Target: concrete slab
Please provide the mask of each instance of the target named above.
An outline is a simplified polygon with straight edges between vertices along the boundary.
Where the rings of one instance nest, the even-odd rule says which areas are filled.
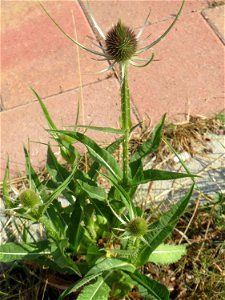
[[[203,10],[203,12],[202,13],[205,18],[209,24],[213,29],[219,37],[223,42],[225,45],[225,5],[221,5],[216,7]]]
[[[180,120],[184,118],[184,114],[201,115],[209,116],[224,109],[225,105],[225,98],[224,89],[225,85],[224,72],[224,46],[210,27],[199,13],[191,13],[193,14],[183,15],[167,37],[154,47],[155,58],[159,60],[142,69],[130,68],[130,81],[131,93],[138,110],[142,117],[147,114],[155,123],[166,111],[172,119]],[[162,33],[169,25],[170,21],[166,21],[147,27],[146,34],[151,34],[150,39],[152,41]]]
[[[1,4],[2,8],[2,27],[1,31],[2,51],[2,85],[1,83],[3,108],[8,109],[34,101],[34,97],[31,92],[29,87],[32,86],[44,96],[48,96],[57,94],[63,91],[67,91],[80,86],[80,72],[83,86],[95,82],[106,77],[106,74],[100,75],[93,74],[102,69],[106,64],[97,62],[91,59],[91,55],[82,50],[77,51],[77,47],[61,33],[45,14],[37,2],[29,1],[5,1]],[[78,3],[69,1],[46,1],[42,2],[50,13],[65,30],[67,32],[75,37],[72,12],[75,18],[78,40],[86,45],[91,46],[91,42],[87,35],[92,36],[92,32],[86,19]],[[80,62],[80,70],[78,62]]]
[[[25,168],[24,163],[23,144],[27,144],[28,138],[32,141],[40,143],[48,143],[49,139],[49,135],[43,130],[48,127],[37,101],[34,102],[8,111],[1,112],[1,173],[0,180],[2,180],[4,172],[7,155],[8,154],[10,158],[10,166],[12,178],[24,173]],[[117,82],[114,77],[83,88],[83,106],[80,102],[80,124],[114,127],[118,128],[120,108],[119,95],[119,87]],[[76,117],[77,105],[80,97],[80,90],[74,90],[59,95],[50,97],[44,100],[45,103],[53,119],[59,127],[74,125]],[[31,143],[31,158],[34,166],[38,169],[43,166],[46,158],[46,146],[42,144]],[[86,133],[91,137],[103,142],[115,140],[115,135],[106,134],[102,134],[92,131]],[[82,116],[82,106],[84,109],[84,122]]]

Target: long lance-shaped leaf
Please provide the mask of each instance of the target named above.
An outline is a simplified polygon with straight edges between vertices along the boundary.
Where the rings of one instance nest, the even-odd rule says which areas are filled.
[[[93,280],[99,276],[99,274],[95,274],[90,276],[85,277],[82,279],[78,281],[76,281],[76,283],[72,285],[64,291],[63,291],[58,299],[58,300],[62,300],[63,299],[67,296],[73,292],[77,291],[79,289],[85,285],[89,283]]]
[[[0,261],[6,263],[12,262],[16,260],[18,260],[17,261],[26,259],[27,260],[34,260],[43,255],[50,255],[51,253],[49,247],[49,245],[47,241],[41,241],[34,244],[22,244],[14,243],[12,242],[0,245]]]
[[[9,158],[7,158],[6,166],[5,171],[3,182],[3,198],[5,202],[6,208],[8,208],[9,209],[14,207],[12,200],[10,196],[8,187],[9,175]]]
[[[183,213],[191,197],[193,191],[194,185],[192,185],[190,189],[186,195],[177,203],[173,205],[171,209],[160,217],[157,221],[151,224],[148,229],[148,233],[143,237],[146,244],[141,248],[136,261],[136,265],[140,266],[145,264],[148,260],[151,253],[165,240],[175,227],[180,217]]]
[[[55,124],[50,116],[50,115],[43,101],[36,91],[31,87],[31,89],[34,94],[38,100],[43,112],[46,119],[48,123],[49,127],[49,128],[54,129],[56,130],[57,128]]]
[[[108,300],[109,294],[111,289],[110,288],[105,282],[104,278],[101,276],[99,276],[96,282],[85,286],[79,295],[77,299],[78,300]]]
[[[25,146],[24,147],[25,160],[26,168],[26,174],[28,179],[29,179],[31,186],[34,190],[36,189],[40,191],[43,189],[43,185],[39,179],[38,175],[37,174],[32,166],[29,153],[28,152]]]
[[[131,163],[143,158],[147,155],[156,151],[159,146],[161,139],[162,131],[166,116],[165,114],[159,123],[155,128],[150,138],[141,145],[139,146],[137,150],[131,158]]]
[[[138,283],[138,287],[141,294],[144,298],[145,299],[164,300],[169,300],[169,292],[167,288],[162,284],[154,280],[153,280],[137,271],[136,272],[129,274],[132,279]]]
[[[97,260],[94,266],[90,269],[86,275],[86,276],[90,276],[96,274],[100,274],[104,272],[105,271],[109,271],[114,269],[126,271],[131,273],[135,272],[136,269],[135,266],[130,263],[126,261],[115,258],[101,258]]]
[[[88,172],[89,177],[93,179],[100,173],[98,173],[100,169],[100,167],[101,165],[96,161],[94,161],[94,162],[91,166],[89,171]],[[123,141],[124,137],[123,136],[121,137],[112,143],[108,146],[106,147],[106,151],[111,154],[114,153],[114,152],[119,146]]]
[[[180,15],[184,5],[185,1],[186,0],[183,0],[182,3],[182,4],[176,16],[171,24],[167,29],[160,37],[150,44],[136,51],[136,53],[140,53],[144,52],[149,49],[151,48],[162,40],[170,31],[173,27],[176,22],[177,22],[178,18]]]
[[[167,171],[150,169],[148,170],[144,170],[141,176],[143,177],[136,179],[138,180],[133,180],[130,184],[131,186],[135,185],[144,184],[151,181],[164,180],[171,180],[184,178],[189,177],[194,177],[195,175],[184,173],[180,173]]]
[[[69,177],[57,188],[56,189],[45,201],[44,205],[42,207],[42,212],[43,214],[46,210],[51,204],[54,200],[55,199],[59,196],[68,185],[73,178],[75,173],[77,169],[75,165]]]
[[[79,128],[83,128],[91,130],[103,132],[107,133],[124,134],[124,130],[120,129],[118,129],[110,127],[101,127],[97,126],[85,125],[76,125],[72,127]]]
[[[106,150],[102,148],[93,140],[83,134],[76,132],[67,131],[63,130],[54,130],[55,133],[61,133],[65,135],[67,135],[76,139],[80,142],[85,145],[91,156],[94,160],[98,162],[108,170],[114,177],[117,181],[120,181],[122,177],[122,172],[117,162],[113,156]]]

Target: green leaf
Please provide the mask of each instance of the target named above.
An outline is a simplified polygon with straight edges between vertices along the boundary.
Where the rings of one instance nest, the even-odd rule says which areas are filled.
[[[144,184],[150,181],[163,180],[171,180],[184,178],[189,177],[194,177],[195,175],[185,173],[169,172],[171,171],[158,170],[150,169],[148,170],[144,170],[137,180],[133,180],[131,183],[131,185],[135,185]]]
[[[53,129],[57,129],[57,128],[50,116],[50,115],[42,99],[41,98],[33,88],[31,87],[32,92],[33,92],[37,99],[38,100],[43,112],[46,119],[48,123],[49,127],[49,128]]]
[[[183,213],[191,197],[194,185],[192,186],[186,195],[178,202],[171,207],[169,211],[165,213],[155,222],[151,224],[148,228],[148,233],[144,237],[145,243],[148,245],[144,245],[140,250],[138,256],[136,260],[136,265],[139,266],[144,265],[148,260],[150,255],[168,236],[172,232],[176,225],[176,224]]]
[[[52,150],[50,145],[48,145],[47,158],[47,163],[46,165],[48,172],[57,183],[62,182],[68,177],[70,173],[63,167],[59,164]]]
[[[82,225],[81,224],[83,216],[83,208],[81,204],[83,200],[80,195],[80,197],[77,197],[76,201],[73,206],[73,211],[71,217],[69,221],[67,232],[67,235],[69,239],[70,247],[74,250],[75,254],[78,250],[80,245],[79,244],[79,240],[81,227]]]
[[[73,178],[75,173],[77,169],[75,165],[71,173],[60,186],[58,186],[52,194],[45,199],[45,202],[42,207],[42,212],[43,214],[46,210],[51,204],[64,190],[68,185]]]
[[[123,136],[121,137],[112,143],[108,146],[106,147],[106,151],[110,153],[111,154],[116,150],[123,141],[124,137]],[[100,170],[100,165],[96,160],[91,166],[89,171],[88,172],[89,177],[93,179],[95,177],[98,175],[98,171]]]
[[[186,254],[186,246],[184,245],[175,245],[161,244],[152,252],[148,260],[150,262],[152,262],[158,264],[171,264],[177,262],[182,256]]]
[[[62,240],[58,245],[57,249],[54,251],[52,251],[52,255],[54,263],[60,268],[61,272],[66,272],[72,274],[76,274],[80,276],[81,278],[81,274],[78,267],[74,261],[70,258],[65,255],[63,247],[64,249],[65,247],[67,242],[66,240]]]
[[[103,277],[99,276],[96,282],[85,286],[79,295],[77,299],[78,300],[108,300],[109,292],[110,294],[110,289],[108,285],[105,282]]]
[[[80,125],[76,125],[75,128],[83,128],[92,130],[99,131],[107,133],[123,134],[124,134],[124,130],[120,129],[113,128],[109,127],[100,127],[96,126]]]
[[[63,131],[58,130],[52,132],[61,133],[73,137],[86,146],[86,147],[90,154],[92,158],[106,168],[117,180],[118,181],[120,181],[122,177],[122,172],[117,162],[113,156],[106,150],[101,148],[95,141],[86,136],[82,134],[77,132]]]
[[[91,185],[87,183],[80,180],[77,180],[77,181],[82,189],[82,190],[88,194],[91,199],[104,200],[107,198],[107,194],[105,190],[102,188],[97,186]]]
[[[59,298],[58,299],[58,300],[62,300],[63,299],[68,295],[73,292],[74,292],[82,287],[86,284],[87,284],[91,281],[95,279],[95,278],[99,276],[99,274],[95,274],[95,275],[85,277],[82,279],[78,281],[76,281],[76,283],[72,285],[63,292],[61,294]]]
[[[6,166],[5,171],[3,182],[3,198],[5,202],[6,208],[9,209],[14,207],[14,205],[10,196],[8,188],[9,174],[9,158],[7,158]]]
[[[154,280],[153,280],[137,271],[132,274],[130,274],[130,276],[133,280],[137,282],[139,290],[142,296],[148,299],[148,298],[156,300],[169,300],[169,292],[167,288],[162,284]]]
[[[134,272],[136,268],[131,264],[126,261],[121,260],[116,258],[99,258],[101,259],[97,260],[95,266],[90,269],[86,276],[90,276],[96,274],[101,274],[105,271],[108,271],[113,269],[122,270],[133,273]]]
[[[31,164],[30,157],[28,152],[25,146],[24,147],[25,160],[26,166],[26,175],[28,180],[29,180],[31,186],[34,190],[38,189],[37,190],[41,191],[43,187],[43,186],[37,174],[33,168]]]
[[[165,114],[159,123],[155,128],[149,139],[139,146],[137,150],[131,158],[131,163],[139,159],[141,159],[148,155],[149,154],[154,152],[155,151],[156,151],[160,144],[163,126],[164,124],[166,115]]]
[[[28,244],[8,243],[0,245],[0,261],[6,263],[12,262],[16,260],[18,261],[21,260],[28,260],[32,261],[43,255],[50,255],[51,253],[49,247],[49,245],[47,241],[43,241],[31,244]]]

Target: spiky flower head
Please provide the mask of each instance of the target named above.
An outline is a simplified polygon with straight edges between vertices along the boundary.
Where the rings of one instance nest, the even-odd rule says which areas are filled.
[[[106,53],[113,59],[118,63],[128,61],[135,53],[137,49],[137,39],[135,34],[133,30],[130,28],[122,24],[121,20],[119,20],[117,24],[107,33],[105,41],[106,47]]]
[[[135,237],[139,237],[143,236],[147,233],[148,227],[147,221],[144,218],[140,217],[136,217],[127,224],[127,230],[131,236]]]
[[[30,189],[25,189],[27,190],[22,191],[20,195],[19,194],[19,198],[23,206],[29,208],[33,208],[40,204],[41,202],[41,201],[39,197],[34,191]]]

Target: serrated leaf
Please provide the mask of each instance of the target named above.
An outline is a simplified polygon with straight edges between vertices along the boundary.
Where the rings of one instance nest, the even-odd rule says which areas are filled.
[[[94,267],[91,268],[87,274],[87,276],[90,276],[96,274],[100,274],[104,272],[104,271],[108,271],[114,269],[122,270],[133,273],[134,272],[136,268],[132,264],[122,260],[115,258],[102,258],[98,260],[97,260]]]
[[[135,185],[144,184],[151,181],[164,180],[171,180],[184,178],[189,177],[194,177],[195,175],[184,173],[173,172],[161,170],[148,169],[150,170],[144,170],[137,180],[133,180],[131,183],[131,185]]]
[[[28,244],[23,244],[13,243],[13,242],[0,245],[0,261],[6,263],[12,262],[16,260],[34,260],[41,256],[42,255],[47,255],[51,254],[49,247],[49,245],[47,241],[36,242],[38,243]]]
[[[131,158],[131,163],[135,161],[143,158],[147,155],[156,151],[159,146],[161,140],[161,136],[163,127],[165,120],[166,115],[164,115],[159,123],[155,128],[150,138],[138,147],[137,151],[134,154]]]
[[[157,300],[169,300],[169,292],[167,288],[162,284],[154,280],[153,280],[137,271],[132,274],[130,274],[130,276],[133,280],[137,282],[139,291],[143,297],[152,299]]]
[[[82,189],[84,191],[89,195],[91,199],[96,199],[102,201],[106,199],[107,198],[107,194],[105,190],[102,188],[98,186],[94,186],[80,180],[77,180],[77,181]]]
[[[75,127],[79,128],[83,128],[97,131],[109,133],[122,134],[124,134],[124,130],[120,129],[113,128],[109,127],[100,127],[96,126],[80,125],[76,125]]]
[[[110,294],[110,289],[108,285],[104,282],[104,278],[100,276],[99,275],[96,282],[85,286],[79,295],[77,299],[78,300],[108,300],[109,292]]]
[[[48,145],[47,158],[47,162],[46,166],[49,173],[57,182],[62,182],[70,175],[69,171],[68,171],[63,167],[59,164],[52,150],[50,145]]]
[[[177,245],[161,244],[152,252],[148,260],[150,262],[152,262],[158,264],[171,264],[177,262],[182,256],[186,254],[186,246],[184,245]]]
[[[92,158],[103,166],[114,176],[117,181],[120,181],[122,177],[122,171],[119,166],[115,158],[106,150],[102,148],[93,140],[83,134],[76,132],[67,131],[59,130],[54,130],[53,132],[67,135],[73,137],[86,146],[86,147],[90,154]]]
[[[95,279],[95,278],[99,276],[99,274],[94,274],[96,275],[93,275],[85,277],[82,279],[78,281],[74,284],[72,285],[63,292],[61,294],[59,298],[58,299],[58,300],[62,300],[63,299],[68,295],[71,293],[76,291],[82,287],[86,284]]]
[[[168,236],[172,232],[176,225],[180,217],[183,213],[191,197],[194,186],[193,184],[192,186],[186,195],[178,202],[171,207],[169,211],[165,213],[155,222],[151,224],[148,228],[148,233],[143,237],[145,241],[146,245],[142,246],[139,252],[138,256],[136,260],[136,265],[139,266],[144,265],[148,260],[150,255]]]

